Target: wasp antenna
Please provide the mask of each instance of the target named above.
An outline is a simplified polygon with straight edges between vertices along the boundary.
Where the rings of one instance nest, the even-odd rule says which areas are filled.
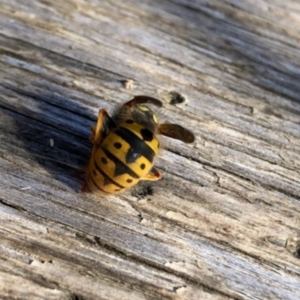
[[[158,107],[162,107],[162,102],[159,100],[155,98],[147,96],[141,95],[137,95],[139,96],[135,96],[132,100],[129,101],[124,104],[124,107],[131,107],[137,104],[147,103],[152,104]]]

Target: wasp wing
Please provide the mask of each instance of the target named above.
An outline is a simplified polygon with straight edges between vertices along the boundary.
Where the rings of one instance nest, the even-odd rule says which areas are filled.
[[[186,143],[190,143],[194,142],[195,138],[194,134],[192,132],[185,128],[177,124],[165,123],[160,125],[158,129],[159,134],[160,134],[182,141]]]

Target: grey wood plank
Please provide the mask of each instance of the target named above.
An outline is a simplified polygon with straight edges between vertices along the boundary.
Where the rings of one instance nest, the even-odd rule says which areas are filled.
[[[298,1],[200,1],[179,0],[159,1],[115,1],[81,0],[60,2],[0,0],[0,287],[0,299],[81,299],[299,299],[300,269],[300,175],[299,155],[300,145],[299,58],[299,21],[300,7]],[[164,100],[164,108],[157,112],[161,120],[179,123],[193,130],[197,139],[192,146],[161,137],[163,147],[155,164],[163,172],[163,180],[153,183],[145,183],[123,194],[104,197],[89,193],[79,193],[83,178],[74,173],[74,169],[84,168],[89,158],[91,147],[88,137],[100,107],[111,112],[138,93],[153,96]],[[174,90],[185,99],[184,103],[171,106],[169,97]],[[133,79],[134,89],[125,89],[123,83],[128,79]]]

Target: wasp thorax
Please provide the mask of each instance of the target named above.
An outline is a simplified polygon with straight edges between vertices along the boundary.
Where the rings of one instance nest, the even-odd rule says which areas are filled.
[[[131,108],[131,114],[134,121],[139,124],[143,126],[152,132],[154,132],[156,128],[158,125],[158,119],[156,115],[148,106],[141,105],[137,105]]]

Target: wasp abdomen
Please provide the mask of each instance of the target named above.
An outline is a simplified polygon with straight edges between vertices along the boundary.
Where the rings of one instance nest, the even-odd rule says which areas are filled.
[[[110,132],[96,150],[90,162],[87,179],[89,187],[94,191],[100,191],[108,193],[113,193],[121,191],[134,185],[143,177],[149,173],[153,166],[154,159],[157,154],[159,146],[159,142],[151,131],[132,120],[126,120],[114,130]]]

